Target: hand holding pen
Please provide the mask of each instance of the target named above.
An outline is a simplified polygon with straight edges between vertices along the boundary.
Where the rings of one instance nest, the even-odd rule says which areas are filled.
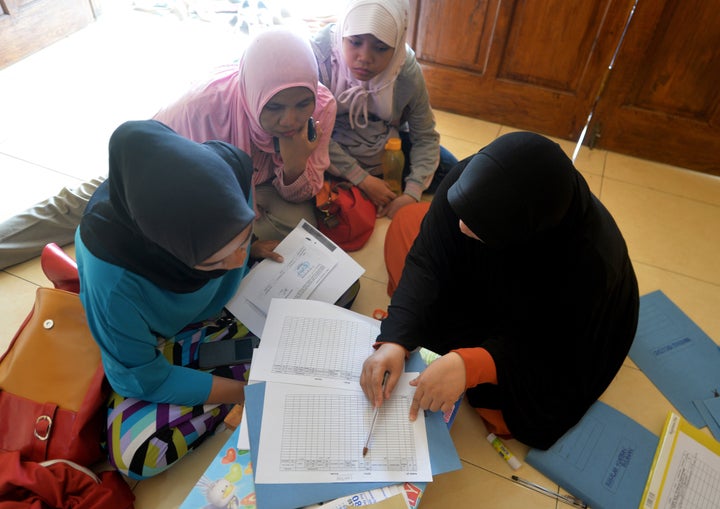
[[[378,417],[379,412],[381,407],[376,405],[373,415],[365,445],[363,448],[363,456],[364,458],[369,450],[369,446],[374,428]],[[385,371],[381,385],[383,393],[385,390],[387,385],[387,381],[389,377],[389,372]]]
[[[406,350],[400,345],[389,343],[384,343],[371,355],[365,360],[363,366],[360,378],[360,384],[362,389],[368,400],[372,403],[375,408],[380,407],[385,399],[389,398],[394,387],[404,370]],[[382,384],[385,372],[389,372],[385,388]]]

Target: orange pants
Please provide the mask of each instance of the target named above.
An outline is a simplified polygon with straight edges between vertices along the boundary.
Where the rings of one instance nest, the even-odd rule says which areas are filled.
[[[401,208],[394,216],[386,234],[384,249],[385,260],[388,273],[387,294],[392,296],[398,285],[404,266],[407,255],[413,243],[419,232],[421,222],[430,206],[430,202],[420,202]]]
[[[430,206],[430,202],[419,202],[419,203],[402,207],[394,216],[386,234],[384,249],[384,254],[388,276],[387,293],[391,297],[397,288],[405,263],[406,258],[413,243],[419,232],[422,221]],[[485,423],[488,431],[504,438],[510,438],[511,434],[505,422],[501,411],[496,409],[474,408]],[[495,366],[490,355],[484,357],[492,364],[481,368],[484,373],[495,373]]]

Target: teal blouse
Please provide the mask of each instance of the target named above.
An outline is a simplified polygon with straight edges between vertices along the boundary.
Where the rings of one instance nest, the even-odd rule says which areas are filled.
[[[211,280],[201,288],[191,293],[175,293],[158,287],[146,279],[125,269],[97,258],[83,244],[78,231],[75,238],[76,255],[81,283],[80,297],[83,304],[91,331],[100,348],[105,372],[112,388],[121,395],[158,403],[169,403],[189,406],[203,404],[208,398],[212,383],[212,374],[199,370],[171,364],[158,349],[158,337],[171,338],[189,324],[216,317],[235,293],[246,270],[246,266],[229,271],[221,277]]]

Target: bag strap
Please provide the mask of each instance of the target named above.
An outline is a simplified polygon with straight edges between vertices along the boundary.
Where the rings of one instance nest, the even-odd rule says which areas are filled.
[[[43,405],[40,414],[36,419],[33,430],[32,450],[31,457],[38,458],[46,458],[49,441],[52,431],[53,423],[58,406],[54,403],[48,402]]]
[[[38,464],[43,467],[49,467],[56,464],[61,463],[65,465],[86,475],[96,483],[94,484],[100,484],[101,480],[96,474],[89,469],[72,461],[64,459],[54,459],[41,462]]]

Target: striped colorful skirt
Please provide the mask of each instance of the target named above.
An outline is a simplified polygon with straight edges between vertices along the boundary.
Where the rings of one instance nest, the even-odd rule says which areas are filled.
[[[122,473],[133,479],[141,480],[159,474],[211,436],[233,405],[206,405],[188,406],[152,403],[134,398],[126,398],[113,392],[108,400],[107,443],[109,461]],[[173,338],[158,338],[158,348],[172,364],[197,368],[198,348],[201,343],[246,336],[249,330],[228,314],[224,314],[221,318],[189,326]],[[249,364],[217,368],[210,371],[215,375],[246,381],[249,374]]]

